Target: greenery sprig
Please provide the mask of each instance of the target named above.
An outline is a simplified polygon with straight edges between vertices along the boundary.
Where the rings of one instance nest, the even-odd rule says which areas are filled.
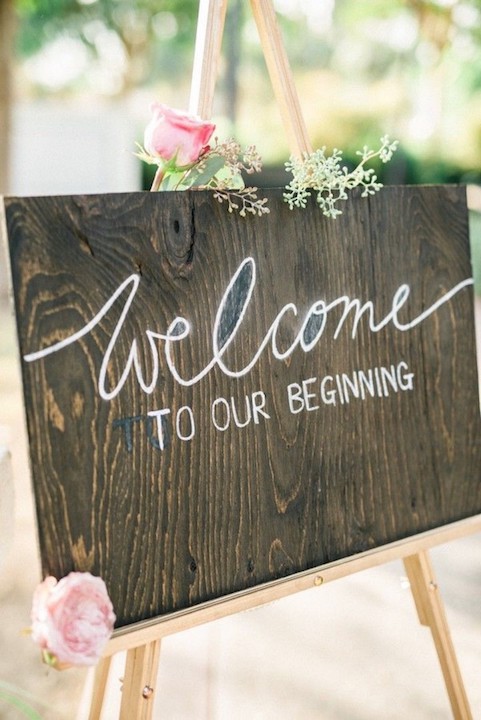
[[[391,141],[387,135],[380,139],[381,145],[377,151],[370,150],[367,146],[356,153],[361,159],[358,165],[350,173],[348,168],[342,164],[342,152],[335,148],[331,155],[326,155],[326,146],[311,153],[304,153],[301,158],[292,156],[286,164],[286,171],[293,173],[293,178],[286,187],[284,199],[292,210],[295,207],[305,208],[312,189],[316,194],[316,200],[324,215],[331,218],[335,218],[343,212],[338,206],[340,202],[348,199],[348,190],[359,186],[363,188],[362,197],[375,194],[383,185],[378,181],[374,169],[365,167],[367,163],[375,158],[379,158],[384,163],[389,162],[398,146],[398,141]]]
[[[197,187],[214,190],[214,197],[220,202],[227,202],[229,212],[238,211],[240,216],[245,217],[247,213],[262,215],[270,212],[266,204],[267,198],[257,198],[257,187],[246,187],[242,176],[242,172],[249,174],[262,171],[262,160],[254,145],[249,146],[243,150],[238,142],[232,139],[220,143],[216,137],[214,145],[209,152],[210,160],[199,161],[201,175],[206,173],[208,162],[213,162],[214,158],[223,163],[220,169],[204,184]],[[202,169],[204,161],[207,167]]]
[[[212,146],[208,147],[198,160],[188,166],[181,168],[175,167],[175,160],[171,167],[167,164],[158,190],[182,190],[193,189],[214,191],[214,197],[221,203],[226,201],[229,212],[238,212],[241,217],[251,214],[260,216],[269,212],[266,198],[258,198],[258,188],[245,186],[242,173],[250,174],[261,171],[262,165],[261,157],[253,145],[243,149],[235,139],[229,139],[222,142],[215,138]],[[147,152],[142,146],[138,145],[137,156],[148,164],[159,165],[159,160]]]
[[[237,211],[242,218],[249,214],[261,216],[270,212],[267,206],[267,199],[257,197],[257,187],[246,187],[243,176],[262,171],[262,161],[254,145],[244,148],[233,138],[220,142],[216,136],[212,142],[215,126],[210,121],[179,111],[157,102],[151,105],[152,117],[144,132],[144,146],[138,145],[137,156],[142,160],[157,167],[150,191],[201,189],[212,191],[216,200],[226,204],[229,212]],[[293,174],[293,179],[285,187],[284,198],[291,209],[297,207],[304,208],[313,189],[317,194],[317,202],[325,216],[334,218],[342,213],[337,204],[348,199],[348,190],[359,186],[363,188],[362,197],[372,195],[382,187],[376,176],[373,168],[367,168],[365,164],[377,157],[384,163],[390,160],[398,144],[385,135],[378,150],[374,151],[365,146],[358,154],[361,158],[357,166],[350,172],[342,162],[342,152],[336,148],[331,155],[327,155],[325,147],[298,157],[291,156],[285,168]]]

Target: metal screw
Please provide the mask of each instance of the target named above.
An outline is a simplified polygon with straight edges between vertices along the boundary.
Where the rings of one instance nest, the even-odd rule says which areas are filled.
[[[154,692],[154,689],[151,687],[147,685],[146,685],[143,690],[142,693],[142,697],[145,699],[150,699],[152,696]]]
[[[319,576],[316,576],[314,580],[314,584],[315,586],[319,586],[323,584],[324,580],[322,576],[318,575]]]

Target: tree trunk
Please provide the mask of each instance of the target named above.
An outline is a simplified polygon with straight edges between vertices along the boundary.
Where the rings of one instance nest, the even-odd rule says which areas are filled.
[[[12,38],[13,34],[13,0],[0,0],[0,195],[7,193],[9,180],[9,161],[11,98],[11,70],[13,50]],[[7,294],[7,280],[6,265],[4,256],[5,250],[0,247],[0,301],[4,299]]]
[[[8,188],[9,168],[9,141],[11,98],[11,69],[13,49],[12,37],[13,33],[13,0],[0,0],[0,123],[0,194],[6,193]]]

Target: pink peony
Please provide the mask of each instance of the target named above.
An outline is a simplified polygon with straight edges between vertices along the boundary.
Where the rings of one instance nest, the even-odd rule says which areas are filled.
[[[88,573],[72,572],[58,582],[51,576],[47,577],[36,589],[33,596],[32,615],[32,638],[55,664],[92,665],[97,663],[112,632],[115,621],[115,614],[103,580]]]
[[[153,103],[151,107],[153,116],[145,131],[144,144],[146,151],[152,156],[157,157],[165,162],[174,161],[177,167],[183,167],[195,163],[202,154],[215,128],[215,125],[172,109],[160,103]]]

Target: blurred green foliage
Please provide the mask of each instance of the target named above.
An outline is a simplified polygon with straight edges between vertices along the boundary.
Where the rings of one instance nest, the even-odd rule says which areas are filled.
[[[342,148],[348,161],[364,143],[374,148],[385,133],[400,141],[400,150],[381,176],[384,182],[479,182],[481,163],[481,0],[274,0],[313,147]],[[17,52],[24,93],[73,95],[80,92],[121,98],[143,87],[151,91],[153,98],[184,107],[193,59],[198,3],[191,0],[15,0],[18,14]],[[214,113],[222,135],[233,134],[244,144],[255,143],[267,164],[283,164],[289,153],[247,0],[229,0],[220,77]],[[82,48],[82,70],[53,85],[53,73],[33,71],[35,62],[60,39],[72,43],[61,47],[57,70],[71,47]],[[104,82],[110,72],[111,82]]]
[[[119,49],[125,54],[125,71],[120,91],[124,92],[152,79],[159,67],[174,80],[186,72],[191,60],[197,17],[197,6],[192,0],[93,0],[16,0],[18,20],[17,51],[20,58],[32,56],[57,38],[68,38],[81,42],[88,51],[92,62],[108,52],[108,48],[114,49],[113,40],[117,41]]]

